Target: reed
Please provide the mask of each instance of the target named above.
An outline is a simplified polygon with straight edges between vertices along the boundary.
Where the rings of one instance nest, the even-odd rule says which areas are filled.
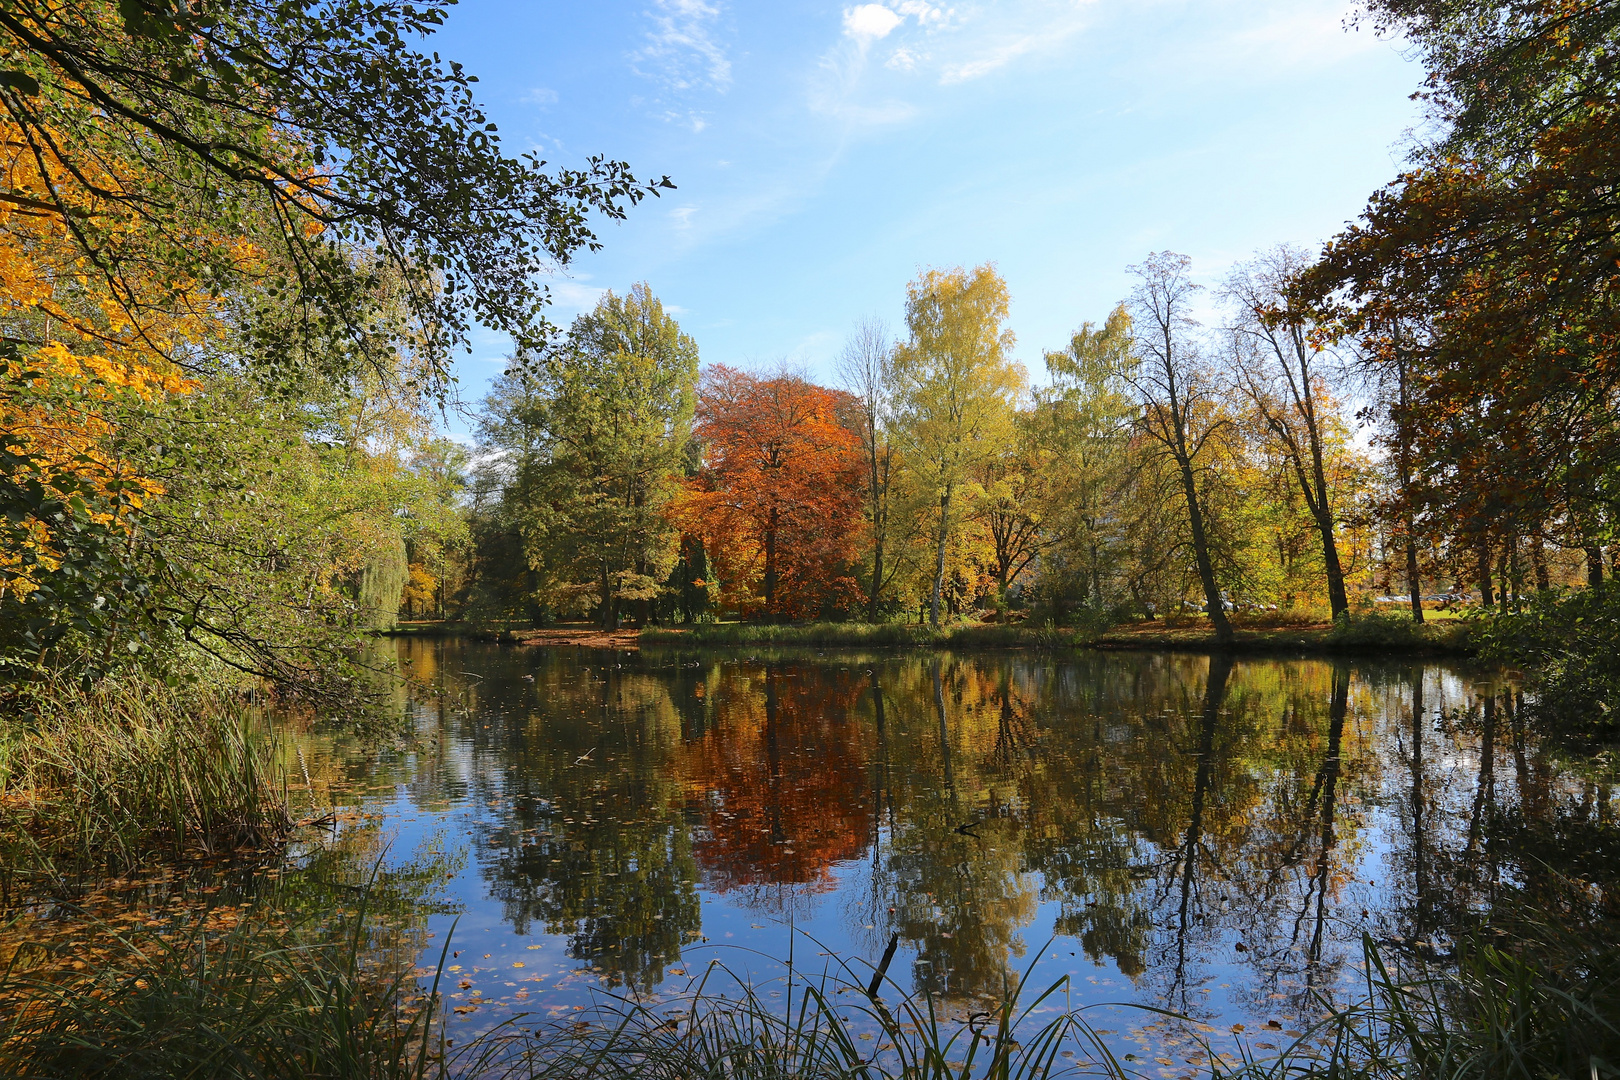
[[[177,689],[148,678],[108,680],[89,690],[63,683],[38,685],[0,721],[0,875],[8,888],[39,880],[53,881],[84,874],[125,871],[155,856],[175,857],[262,844],[285,834],[288,822],[271,732],[246,704],[226,694]]]
[[[1553,932],[1543,939],[1559,938],[1554,948],[1515,952],[1478,941],[1464,942],[1453,965],[1441,968],[1422,963],[1402,969],[1368,936],[1363,941],[1366,979],[1364,996],[1348,1006],[1326,1006],[1323,1019],[1275,1057],[1262,1060],[1245,1055],[1240,1065],[1216,1074],[1246,1080],[1611,1080],[1620,1076],[1620,949],[1612,941]]]
[[[301,1080],[414,1080],[443,1075],[442,1049],[433,1024],[437,977],[424,994],[413,977],[412,950],[378,950],[363,901],[359,910],[331,922],[294,925],[259,920],[215,932],[203,911],[187,927],[127,937],[103,926],[93,965],[71,966],[65,957],[16,956],[0,978],[0,1014],[10,1018],[0,1029],[0,1073],[24,1080],[74,1077],[89,1080],[262,1080],[297,1077]]]

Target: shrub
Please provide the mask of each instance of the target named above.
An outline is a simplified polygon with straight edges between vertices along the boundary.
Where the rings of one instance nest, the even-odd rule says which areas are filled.
[[[1538,594],[1523,612],[1500,615],[1481,625],[1482,657],[1491,661],[1527,671],[1533,695],[1526,711],[1547,731],[1581,742],[1610,742],[1620,734],[1620,588],[1611,587]]]

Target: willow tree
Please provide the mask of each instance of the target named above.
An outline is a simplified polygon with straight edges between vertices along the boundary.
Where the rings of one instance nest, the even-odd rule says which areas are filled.
[[[908,285],[906,321],[910,337],[896,348],[893,361],[897,437],[914,484],[938,500],[934,536],[936,553],[930,604],[930,622],[938,627],[947,546],[962,517],[955,502],[971,489],[974,471],[982,463],[1005,452],[1016,438],[1015,417],[1017,403],[1026,386],[1026,372],[1008,356],[1016,338],[1004,325],[1010,308],[1006,284],[989,263],[970,271],[959,267],[948,271],[928,270]]]

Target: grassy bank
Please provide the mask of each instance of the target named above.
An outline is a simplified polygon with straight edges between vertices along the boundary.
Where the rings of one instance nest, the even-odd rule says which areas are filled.
[[[86,927],[87,942],[73,955],[52,946],[18,950],[0,981],[0,1074],[33,1078],[292,1078],[315,1080],[400,1080],[437,1074],[432,1065],[438,1046],[430,1039],[431,1013],[413,977],[409,954],[379,947],[363,902],[354,913],[322,921],[295,922],[276,917],[235,922],[202,908],[159,930]]]
[[[702,624],[689,627],[649,627],[640,632],[639,643],[709,647],[777,646],[782,647],[946,648],[957,650],[1092,647],[1108,649],[1175,649],[1213,651],[1220,648],[1206,618],[1182,617],[1135,622],[1104,630],[993,624],[965,624],[937,629],[917,624],[820,623],[785,625],[737,623]],[[1311,616],[1267,616],[1234,618],[1235,641],[1226,648],[1234,652],[1292,654],[1303,652],[1328,654],[1395,653],[1407,655],[1457,655],[1473,652],[1470,624],[1457,619],[1437,620],[1418,625],[1401,616],[1370,614],[1336,622]]]
[[[271,734],[246,705],[227,694],[179,690],[149,678],[107,679],[89,691],[64,682],[31,685],[9,703],[8,716],[0,719],[0,883],[7,891],[94,874],[123,872],[153,857],[177,857],[259,845],[285,835],[288,823]]]
[[[1333,621],[1322,619],[1290,619],[1285,616],[1240,617],[1233,618],[1234,642],[1221,647],[1205,617],[1182,617],[1128,623],[1093,636],[1088,643],[1102,649],[1169,649],[1266,654],[1314,654],[1337,655],[1380,654],[1417,655],[1468,655],[1476,651],[1474,623],[1459,619],[1434,619],[1418,625],[1405,616],[1374,613]]]
[[[986,649],[1070,647],[1087,643],[1093,634],[1070,629],[993,624],[966,624],[936,629],[925,625],[893,623],[877,624],[848,623],[776,624],[717,623],[677,627],[647,627],[640,632],[640,643],[722,647],[743,646]]]

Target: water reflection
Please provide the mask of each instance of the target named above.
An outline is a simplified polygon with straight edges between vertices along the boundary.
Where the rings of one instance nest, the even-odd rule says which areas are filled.
[[[1490,677],[1444,666],[1215,659],[1189,655],[801,656],[632,655],[409,641],[401,654],[424,686],[412,705],[423,747],[371,802],[394,816],[426,814],[465,833],[476,874],[460,878],[459,900],[516,935],[553,942],[608,983],[648,994],[723,943],[785,956],[787,926],[811,932],[827,951],[876,959],[894,942],[899,981],[961,999],[998,993],[1051,937],[1050,977],[1069,969],[1102,1000],[1131,996],[1209,1019],[1302,1016],[1316,994],[1353,982],[1363,932],[1442,954],[1455,933],[1510,893],[1585,918],[1614,914],[1612,828],[1609,788],[1553,758],[1523,731],[1516,692]],[[1591,864],[1595,878],[1568,889],[1570,867]],[[1561,851],[1559,873],[1528,855]]]

